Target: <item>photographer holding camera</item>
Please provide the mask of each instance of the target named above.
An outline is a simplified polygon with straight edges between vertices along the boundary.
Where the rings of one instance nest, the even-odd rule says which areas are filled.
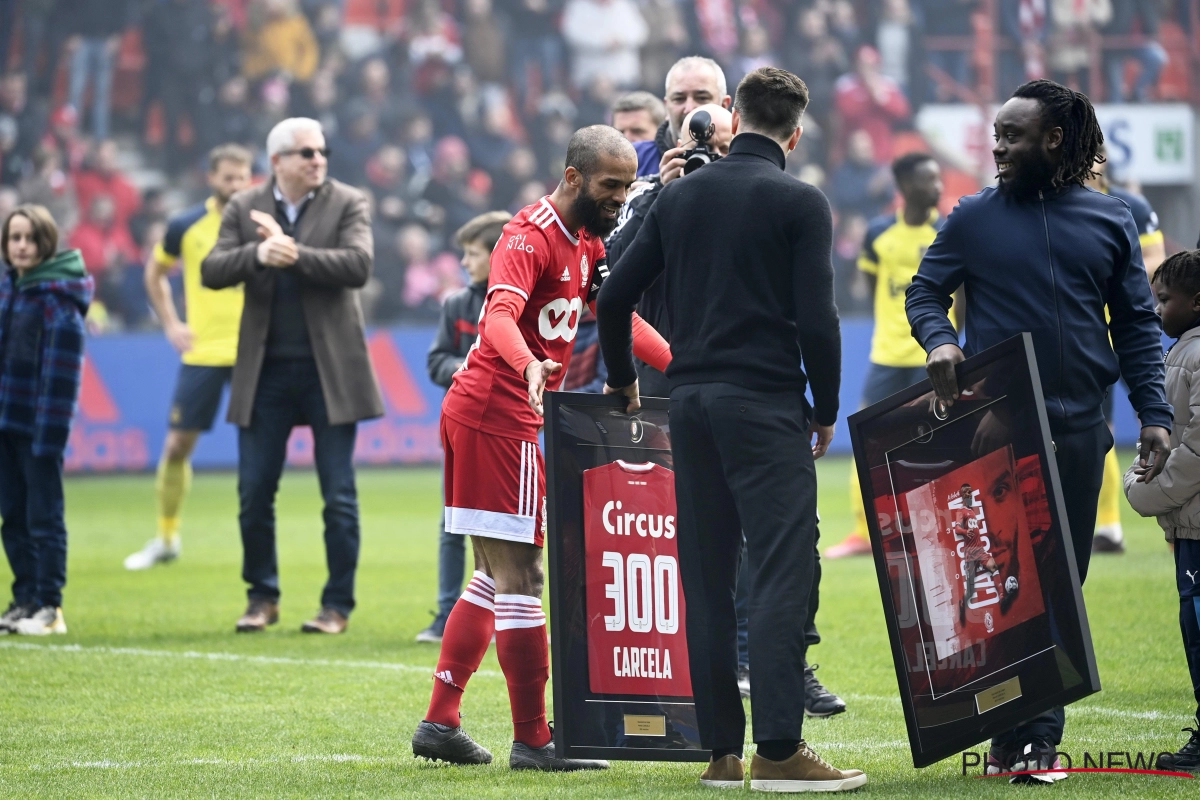
[[[614,267],[598,298],[600,344],[609,370],[606,392],[624,394],[636,408],[639,389],[631,351],[630,312],[660,274],[671,328],[672,362],[668,368],[681,575],[687,604],[687,631],[693,691],[701,743],[713,756],[700,781],[707,786],[730,787],[742,784],[745,714],[739,694],[735,594],[743,531],[750,572],[749,643],[755,678],[751,684],[755,753],[751,768],[751,788],[776,791],[848,790],[867,782],[862,771],[834,769],[803,742],[805,636],[816,531],[816,480],[814,460],[827,452],[838,410],[841,336],[833,295],[832,220],[828,202],[818,189],[784,174],[786,154],[797,145],[809,91],[801,79],[783,70],[766,66],[745,76],[735,97],[730,155],[664,187],[634,240]],[[810,386],[815,408],[804,398]]]
[[[732,136],[732,114],[720,105],[708,104],[694,109],[683,120],[683,141],[681,157],[674,159],[680,163],[673,177],[679,177],[728,154]],[[645,218],[666,182],[665,175],[659,175],[632,192],[620,213],[617,226],[606,242],[609,264],[616,265],[639,231]],[[670,328],[666,313],[662,281],[656,281],[644,294],[637,306],[638,314],[670,342]],[[638,360],[636,364],[641,393],[646,396],[669,397],[669,385],[664,374]]]

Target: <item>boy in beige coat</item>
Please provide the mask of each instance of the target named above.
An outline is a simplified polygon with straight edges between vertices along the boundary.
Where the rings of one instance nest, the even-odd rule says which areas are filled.
[[[1173,546],[1180,603],[1180,624],[1195,696],[1200,705],[1200,484],[1200,250],[1180,252],[1166,260],[1152,279],[1165,334],[1177,340],[1166,355],[1166,394],[1174,410],[1170,452],[1162,472],[1146,481],[1146,469],[1134,465],[1126,472],[1123,483],[1131,506],[1143,516],[1155,516]],[[1184,728],[1192,737],[1177,753],[1160,753],[1157,769],[1193,771],[1200,769],[1200,708],[1198,704],[1196,728]]]

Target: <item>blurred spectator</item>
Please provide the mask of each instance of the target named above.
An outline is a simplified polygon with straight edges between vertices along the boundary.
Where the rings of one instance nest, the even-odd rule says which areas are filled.
[[[562,35],[572,50],[572,80],[578,86],[588,86],[598,76],[606,76],[619,87],[627,88],[636,87],[640,79],[639,49],[647,40],[649,32],[645,21],[633,0],[568,0],[564,9],[562,23]]]
[[[430,116],[422,110],[412,113],[402,125],[401,143],[407,155],[414,183],[421,190],[431,178],[433,169],[434,151],[433,126]]]
[[[529,147],[519,146],[510,151],[499,171],[494,174],[492,198],[494,206],[507,208],[522,186],[536,179],[538,165],[535,154]]]
[[[129,233],[127,226],[119,223],[117,216],[117,205],[112,197],[102,194],[94,195],[87,207],[88,211],[83,221],[78,224],[69,239],[70,247],[80,249],[88,272],[99,277],[111,269],[118,273],[130,264],[136,264],[140,259],[140,251]],[[112,303],[106,302],[106,306],[112,309]]]
[[[618,90],[612,80],[606,75],[597,75],[592,79],[591,83],[584,87],[584,91],[577,104],[577,115],[575,121],[577,128],[595,124],[609,124],[611,107],[618,97]]]
[[[1019,43],[1018,51],[1003,51],[1000,57],[1001,95],[1007,95],[1023,82],[1047,77],[1045,46],[1049,35],[1047,12],[1047,0],[1000,0],[1000,26],[1004,35]]]
[[[481,130],[468,134],[468,142],[472,163],[491,174],[499,172],[509,155],[516,147],[514,141],[517,137],[517,130],[510,108],[506,102],[494,102],[489,105],[484,113]]]
[[[494,12],[492,0],[467,0],[463,6],[464,16],[462,39],[467,62],[476,78],[483,84],[503,84],[508,74],[506,49],[507,29]]]
[[[158,0],[147,8],[142,19],[142,46],[147,59],[147,67],[144,74],[142,130],[146,130],[146,119],[154,101],[161,104],[164,126],[163,137],[164,165],[168,171],[175,173],[186,164],[187,153],[180,140],[180,122],[185,115],[194,127],[206,113],[211,113],[216,99],[216,89],[212,82],[213,31],[216,26],[216,18],[210,4],[193,0]]]
[[[249,25],[244,38],[243,55],[243,72],[248,79],[255,80],[274,73],[281,73],[287,78],[306,83],[314,75],[319,62],[319,50],[317,41],[307,19],[298,11],[294,0],[251,0],[249,8]]]
[[[79,133],[78,114],[72,106],[66,105],[61,107],[51,115],[49,129],[43,138],[43,142],[56,148],[63,159],[64,167],[72,172],[82,169],[90,151],[87,140]]]
[[[924,23],[924,31],[928,36],[969,37],[973,32],[971,16],[978,4],[978,0],[918,0]],[[960,49],[946,50],[932,49],[927,52],[926,57],[929,64],[937,67],[959,84],[967,85],[970,79],[969,53]],[[953,99],[949,94],[938,92],[939,100]]]
[[[329,158],[329,172],[332,177],[349,184],[358,185],[365,181],[365,168],[368,160],[384,142],[378,130],[378,118],[373,107],[364,99],[360,98],[353,101],[348,108],[344,124],[339,127],[339,135],[329,138],[329,146],[332,152]]]
[[[1110,22],[1113,10],[1110,0],[1049,0],[1051,30],[1047,52],[1051,76],[1058,82],[1080,88],[1086,93],[1092,92],[1088,76],[1089,58],[1088,47],[1098,30]]]
[[[743,77],[751,72],[764,66],[773,66],[778,63],[778,59],[771,47],[770,37],[766,29],[759,23],[744,26],[741,36],[741,53],[739,57],[733,60],[729,77],[731,83],[736,87]]]
[[[681,5],[677,0],[641,0],[640,7],[648,29],[648,38],[642,49],[642,67],[641,71],[642,85],[656,90],[664,84],[667,73],[676,60],[682,56],[689,43],[688,31]]]
[[[544,196],[548,194],[551,188],[548,184],[535,180],[523,184],[507,207],[511,211],[514,209],[518,210],[539,201]]]
[[[46,127],[44,104],[33,102],[29,91],[29,85],[26,75],[20,72],[11,72],[0,78],[0,116],[12,117],[16,125],[16,140],[12,146],[12,157],[21,163],[30,158]]]
[[[862,129],[853,131],[848,139],[846,160],[833,172],[830,180],[832,204],[842,214],[852,214],[871,219],[882,213],[891,202],[894,194],[891,173],[887,166],[880,164],[874,153],[871,137]]]
[[[880,59],[878,51],[869,46],[862,46],[857,50],[854,72],[845,75],[835,83],[836,108],[840,115],[845,130],[864,129],[871,138],[875,159],[881,163],[889,163],[893,154],[893,130],[896,125],[907,121],[910,115],[910,106],[897,83],[880,72]]]
[[[141,203],[140,193],[118,169],[119,150],[114,140],[104,140],[96,144],[85,167],[74,176],[79,208],[91,211],[96,199],[105,196],[113,205],[113,224],[129,233],[127,228],[130,217],[139,210]],[[85,258],[88,268],[92,269],[92,263]]]
[[[666,108],[659,98],[647,91],[635,91],[620,97],[612,106],[612,126],[619,130],[626,139],[632,143],[645,142],[653,142],[658,128],[666,119]]]
[[[446,137],[438,141],[434,157],[432,177],[424,190],[423,197],[442,211],[445,230],[456,230],[478,213],[477,207],[478,203],[467,183],[470,172],[470,158],[466,143],[459,137]]]
[[[21,196],[15,188],[3,186],[0,186],[0,219],[5,219],[21,202]]]
[[[142,195],[140,209],[129,220],[130,236],[146,250],[147,231],[161,223],[165,223],[169,217],[166,194],[161,188],[152,187],[146,189]],[[151,240],[150,249],[145,252],[148,258],[154,244],[162,239]]]
[[[50,77],[57,69],[57,53],[50,48],[51,36],[50,16],[55,6],[54,0],[4,0],[13,11],[20,6],[20,27],[0,22],[0,37],[4,36],[4,29],[12,30],[14,40],[18,35],[22,43],[22,57],[19,69],[29,79],[38,95],[47,95]],[[7,57],[0,57],[0,73],[4,72],[8,62]]]
[[[802,76],[809,90],[810,101],[806,114],[807,118],[816,122],[819,130],[813,132],[808,124],[801,145],[812,146],[814,135],[827,132],[834,107],[835,85],[838,79],[849,68],[850,60],[839,39],[829,34],[826,15],[817,7],[802,7],[794,19],[798,35],[785,37],[783,65],[795,74]],[[827,141],[827,136],[820,136],[820,141]]]
[[[453,253],[445,252],[436,255],[432,253],[430,238],[425,228],[419,225],[407,225],[398,233],[396,246],[404,274],[403,295],[403,304],[410,317],[436,318],[445,298],[466,285],[461,266]]]
[[[699,50],[718,61],[727,62],[736,55],[739,42],[738,38],[739,24],[736,4],[730,0],[697,0],[690,10],[691,16],[690,23],[698,35]]]
[[[18,126],[16,120],[11,116],[4,114],[0,114],[0,185],[14,185],[18,183],[22,174],[24,165],[17,150],[18,138]]]
[[[835,301],[840,311],[859,314],[868,313],[871,307],[871,301],[864,275],[857,268],[857,260],[868,229],[868,218],[857,214],[847,214],[840,219],[835,232],[833,255],[835,271]]]
[[[91,87],[91,120],[93,137],[97,140],[107,139],[110,130],[111,90],[115,59],[120,46],[121,36],[129,21],[129,0],[58,0],[53,19],[67,37],[67,51],[70,55],[68,87],[68,103],[82,115],[84,111],[85,91]]]
[[[880,54],[880,72],[895,81],[912,101],[914,95],[911,83],[918,77],[910,75],[910,66],[914,54],[918,49],[919,35],[908,0],[883,0],[875,33],[875,44]]]
[[[443,10],[440,0],[415,0],[410,12],[408,37],[408,52],[411,63],[418,68],[432,64],[451,65],[458,63],[462,58],[462,46],[457,24],[454,18]]]
[[[559,35],[557,21],[563,6],[562,0],[507,0],[505,9],[509,15],[514,36],[511,49],[510,67],[520,102],[527,105],[531,96],[536,97],[545,91],[562,89],[563,73],[563,44]]]
[[[829,29],[832,35],[838,39],[847,53],[856,52],[863,41],[859,24],[854,6],[849,0],[833,0],[829,16]]]
[[[79,207],[73,181],[68,173],[63,167],[58,149],[51,144],[41,144],[34,150],[31,173],[20,182],[19,191],[23,202],[41,205],[48,209],[62,232],[67,233],[73,230],[79,219]]]
[[[402,119],[401,108],[391,83],[391,72],[385,60],[381,56],[367,60],[362,66],[359,73],[360,97],[371,109],[378,119],[379,131],[385,139],[393,140],[398,136]]]
[[[202,149],[209,150],[225,142],[249,142],[254,140],[255,126],[249,107],[249,83],[242,75],[235,75],[220,86],[217,95],[217,102],[211,112],[203,115],[196,122],[197,129],[202,139]]]
[[[1116,48],[1105,53],[1104,64],[1110,102],[1123,102],[1128,99],[1125,82],[1125,65],[1129,59],[1135,59],[1140,65],[1138,77],[1132,89],[1132,98],[1138,102],[1149,102],[1151,88],[1157,84],[1162,71],[1168,61],[1167,52],[1159,42],[1160,9],[1157,3],[1144,0],[1111,0],[1113,16],[1104,33],[1108,36],[1131,37],[1135,32],[1135,22],[1140,24],[1140,32],[1144,40],[1140,46]]]

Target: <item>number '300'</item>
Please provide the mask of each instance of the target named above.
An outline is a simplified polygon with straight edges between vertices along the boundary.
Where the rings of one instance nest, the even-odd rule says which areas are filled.
[[[652,564],[649,555],[636,553],[624,558],[620,552],[604,551],[602,564],[612,569],[613,582],[605,585],[605,596],[614,602],[614,614],[604,616],[606,631],[618,632],[627,629],[636,633],[647,633],[653,628],[661,634],[676,634],[679,630],[679,597],[678,566],[675,558],[668,555],[657,555]]]

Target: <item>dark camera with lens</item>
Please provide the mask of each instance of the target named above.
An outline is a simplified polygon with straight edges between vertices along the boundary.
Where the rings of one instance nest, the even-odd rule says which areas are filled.
[[[709,141],[715,132],[715,125],[712,121],[711,116],[708,111],[696,111],[689,122],[689,131],[697,146],[688,152],[682,174],[687,175],[703,166],[721,158],[719,154],[709,146]]]

